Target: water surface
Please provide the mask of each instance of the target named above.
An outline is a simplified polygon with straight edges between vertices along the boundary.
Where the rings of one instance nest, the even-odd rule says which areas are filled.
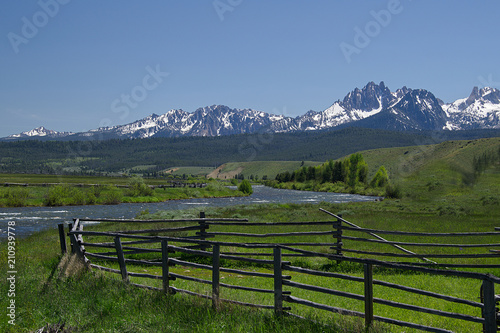
[[[374,201],[377,197],[349,194],[302,191],[277,189],[264,186],[253,186],[254,193],[250,196],[244,197],[214,198],[205,198],[178,200],[174,200],[158,203],[130,203],[115,205],[64,206],[58,207],[33,207],[11,208],[0,208],[0,239],[4,239],[7,235],[7,226],[9,221],[14,221],[17,238],[25,237],[35,232],[51,228],[56,228],[59,223],[70,223],[75,218],[133,218],[142,211],[148,209],[151,214],[159,210],[198,208],[202,211],[206,207],[221,207],[237,205],[245,205],[265,203],[318,203],[323,201],[335,203],[367,201]]]

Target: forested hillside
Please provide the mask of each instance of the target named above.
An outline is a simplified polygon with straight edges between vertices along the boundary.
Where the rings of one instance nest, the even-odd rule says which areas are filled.
[[[270,161],[303,161],[307,160],[323,161],[339,158],[358,151],[389,147],[399,147],[438,143],[457,136],[461,138],[472,138],[486,136],[493,136],[498,133],[493,131],[458,132],[428,133],[410,133],[358,128],[348,128],[336,131],[319,131],[275,134],[269,133],[213,137],[194,137],[138,139],[94,141],[41,141],[31,140],[12,142],[0,142],[0,173],[22,172],[27,173],[92,174],[127,171],[138,167],[145,172],[152,175],[156,172],[174,166],[208,166],[215,167],[227,162]]]

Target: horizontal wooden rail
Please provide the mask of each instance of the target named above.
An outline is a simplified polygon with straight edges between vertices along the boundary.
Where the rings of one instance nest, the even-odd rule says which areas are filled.
[[[390,324],[407,327],[416,329],[429,332],[440,333],[453,333],[453,331],[422,325],[417,324],[389,318],[378,316],[374,316],[374,319],[378,321]]]
[[[121,274],[121,271],[119,270],[106,267],[91,263],[90,266],[90,267],[95,268],[100,270],[109,272],[119,274]]]
[[[274,293],[274,290],[257,288],[248,287],[235,285],[232,285],[224,283],[222,283],[218,284],[222,287],[228,288],[231,289],[235,289],[248,291],[264,293],[270,293],[270,294]]]
[[[202,269],[211,270],[213,266],[202,264],[186,261],[181,260],[173,258],[169,258],[169,262],[173,263],[173,264],[186,267],[190,267]]]
[[[196,225],[194,226],[181,227],[173,228],[153,229],[149,229],[135,230],[120,231],[121,233],[126,234],[131,234],[152,233],[159,233],[172,232],[185,231],[196,230],[200,230],[200,225]]]
[[[428,253],[420,255],[420,254],[415,255],[396,253],[365,251],[348,249],[342,246],[342,251],[346,252],[378,256],[393,257],[411,258],[418,257],[422,257],[424,256],[430,258],[466,258],[499,258],[499,254],[493,253],[471,254],[428,254]]]
[[[129,276],[138,277],[144,278],[157,279],[161,280],[162,278],[162,276],[155,275],[144,273],[140,273],[128,272],[128,274]]]
[[[416,263],[409,263],[401,262],[402,263],[401,264],[418,266],[425,267],[433,267],[454,268],[500,268],[500,263],[498,264],[473,264],[475,263],[467,264],[463,264],[443,263],[438,264]],[[400,262],[391,262],[396,264]]]
[[[434,233],[416,232],[394,231],[381,230],[377,229],[360,228],[356,228],[345,226],[341,226],[340,229],[344,230],[362,232],[374,232],[382,234],[404,235],[411,236],[420,236],[441,237],[445,237],[468,236],[490,236],[494,235],[496,236],[500,236],[500,232],[467,232],[445,233]]]
[[[297,225],[301,226],[322,225],[331,225],[337,223],[336,221],[319,221],[315,222],[206,222],[207,225],[219,225],[230,226],[228,225],[235,226],[286,226]]]
[[[327,231],[321,232],[301,232],[279,233],[270,233],[264,234],[248,233],[226,232],[209,232],[205,235],[211,236],[224,235],[228,236],[247,237],[263,238],[268,237],[280,237],[295,236],[318,235],[333,235],[335,236],[339,234],[335,231]]]
[[[351,281],[362,282],[364,281],[364,279],[360,277],[352,276],[338,273],[326,272],[308,269],[294,266],[286,265],[284,265],[282,269],[301,273],[312,275],[325,277],[338,278]]]
[[[364,296],[362,295],[346,292],[332,289],[328,288],[315,286],[296,282],[284,280],[282,285],[284,285],[310,291],[324,293],[322,294],[327,294],[331,295],[344,297],[362,301],[364,300]]]
[[[482,308],[484,307],[482,303],[477,302],[450,296],[432,292],[414,288],[409,287],[400,285],[378,280],[373,280],[373,284],[391,288],[406,291],[412,293],[430,297],[444,300],[452,302],[459,303],[475,307]]]
[[[107,222],[130,223],[162,223],[185,222],[198,222],[202,221],[208,222],[225,221],[232,222],[230,221],[239,222],[248,221],[248,219],[230,218],[201,218],[179,219],[153,219],[149,220],[129,219],[111,219],[101,218],[97,219],[85,218],[81,218],[80,221],[85,222]]]
[[[418,306],[401,303],[382,299],[376,298],[372,300],[376,303],[393,307],[420,312],[451,318],[463,320],[473,322],[480,323],[484,323],[484,319],[472,316],[450,312],[432,309]]]
[[[431,243],[417,243],[407,242],[385,241],[356,237],[346,236],[342,236],[343,239],[358,241],[378,243],[384,244],[397,245],[414,246],[427,247],[445,247],[470,248],[491,247],[500,247],[500,243],[484,244],[453,244]]]
[[[212,281],[203,279],[196,278],[188,276],[178,274],[174,273],[171,273],[168,275],[176,278],[185,280],[190,281],[196,282],[204,284],[208,284],[211,285],[212,283]]]
[[[292,296],[286,295],[288,296],[284,296],[284,300],[291,303],[295,303],[297,304],[304,305],[320,309],[330,311],[330,312],[353,316],[364,317],[364,313],[330,306],[322,304],[307,300],[302,299]]]
[[[365,259],[335,255],[309,251],[282,245],[278,245],[282,248],[291,251],[308,254],[316,254],[317,257],[322,257],[334,259],[334,260],[339,259],[345,261],[354,262],[364,264],[371,264],[391,268],[422,272],[432,274],[447,276],[453,276],[476,279],[479,280],[487,280],[496,283],[500,283],[500,278],[490,274],[477,273],[473,272],[460,271],[441,269],[437,269],[429,268],[397,263],[393,263],[374,259]]]
[[[258,277],[270,278],[274,278],[274,275],[270,273],[253,272],[249,271],[240,270],[221,267],[220,270],[221,272],[234,273],[238,274],[251,276]],[[292,277],[288,276],[284,276],[283,278],[287,278],[289,279]]]
[[[378,280],[373,280],[373,284],[409,292],[416,294],[427,296],[448,301],[458,303],[469,305],[475,307],[482,308],[483,304],[481,303],[458,298],[441,294],[423,290],[400,285]],[[324,272],[293,266],[285,265],[284,268],[286,270],[293,271],[306,274],[319,276],[326,277],[338,278],[358,282],[364,282],[364,278],[337,273],[328,272]]]

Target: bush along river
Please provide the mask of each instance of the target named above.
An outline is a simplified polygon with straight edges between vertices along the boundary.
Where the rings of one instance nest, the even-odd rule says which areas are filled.
[[[351,202],[373,201],[378,199],[378,197],[339,193],[317,192],[290,190],[278,189],[259,185],[253,187],[253,195],[244,197],[204,198],[165,201],[160,203],[124,203],[116,205],[107,205],[40,207],[0,208],[0,240],[4,240],[7,236],[7,228],[10,223],[15,225],[16,237],[25,237],[39,231],[57,227],[59,223],[71,223],[74,218],[120,218],[129,219],[133,218],[142,211],[147,210],[151,213],[161,210],[176,210],[197,207],[201,212],[206,207],[222,207],[236,205],[246,205],[266,203],[318,203],[323,201],[336,203]]]

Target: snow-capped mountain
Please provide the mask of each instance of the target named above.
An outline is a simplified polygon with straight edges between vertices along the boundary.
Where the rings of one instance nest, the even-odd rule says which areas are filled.
[[[371,82],[361,89],[357,88],[347,94],[343,100],[338,100],[322,112],[309,111],[303,115],[294,118],[248,109],[233,109],[223,105],[216,105],[200,108],[191,113],[181,109],[171,110],[161,115],[154,114],[131,123],[117,126],[100,128],[81,133],[59,132],[48,130],[43,127],[4,138],[6,140],[33,138],[76,140],[91,137],[96,139],[119,138],[138,138],[192,136],[214,136],[251,133],[262,131],[283,132],[321,130],[351,126],[396,130],[452,130],[475,129],[500,129],[500,91],[493,88],[474,89],[468,98],[461,99],[449,104],[444,103],[427,90],[403,87],[392,93],[383,81],[378,84]]]
[[[310,111],[304,115],[296,118],[297,126],[299,130],[314,130],[332,128],[337,126],[367,118],[376,114],[388,106],[394,97],[382,81],[379,85],[371,82],[361,89],[357,88],[346,95],[342,101],[338,100],[328,108],[321,112]]]
[[[17,134],[12,135],[8,137],[13,139],[20,138],[41,137],[50,137],[52,138],[63,137],[74,134],[75,133],[69,132],[59,132],[52,130],[47,129],[43,126],[41,126],[34,129]]]
[[[443,110],[446,112],[448,120],[446,125],[446,129],[454,130],[469,129],[496,128],[500,128],[500,91],[493,88],[485,88],[479,89],[475,86],[468,98],[460,99],[450,104],[443,106]]]

